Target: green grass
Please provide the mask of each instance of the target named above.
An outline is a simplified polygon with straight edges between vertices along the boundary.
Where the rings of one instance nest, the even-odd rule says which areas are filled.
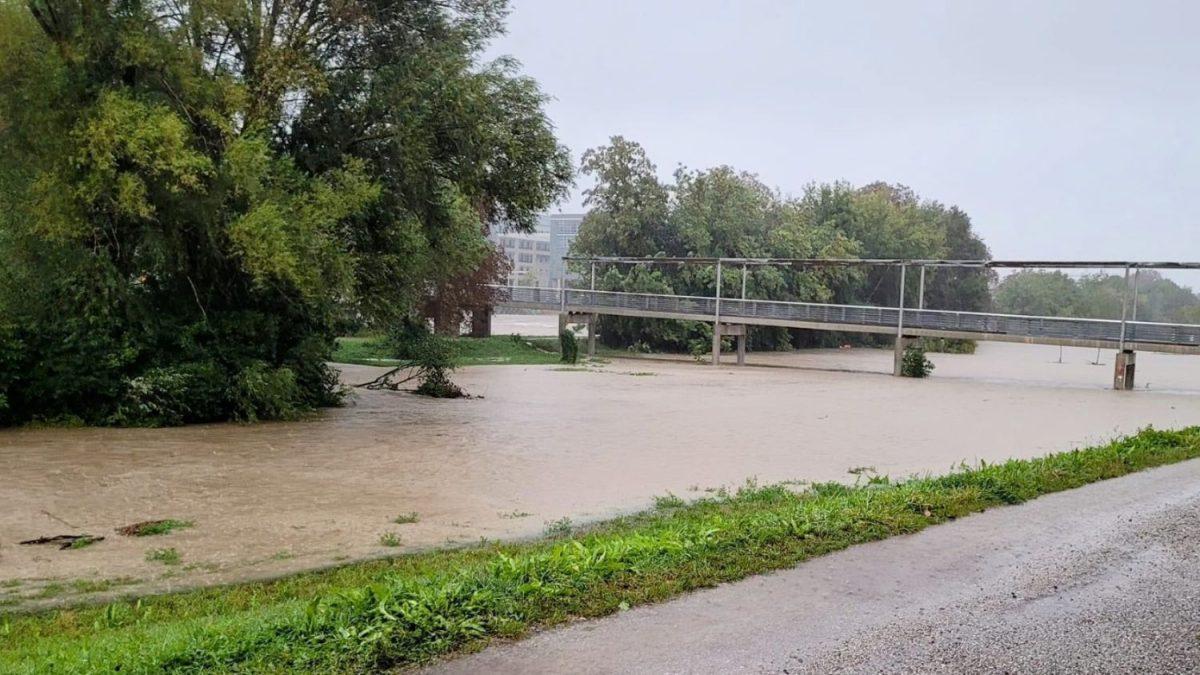
[[[380,535],[379,542],[380,545],[386,547],[397,547],[401,545],[402,541],[400,536],[393,532],[387,531]]]
[[[71,582],[71,586],[74,591],[81,594],[102,592],[110,590],[117,587],[136,583],[140,580],[130,577],[119,577],[121,578],[90,580],[86,579],[78,579]]]
[[[460,366],[485,365],[536,365],[559,363],[557,338],[530,338],[507,336],[494,336],[487,338],[458,337],[449,339],[455,354],[455,363]],[[337,346],[331,360],[340,363],[386,366],[402,365],[402,361],[391,358],[381,337],[343,337],[337,339]]]
[[[181,560],[181,556],[176,549],[172,548],[161,548],[148,551],[145,556],[146,561],[151,562],[160,562],[165,565],[170,566],[174,566],[179,564]]]
[[[813,484],[800,493],[783,486],[747,486],[731,495],[722,493],[667,510],[653,510],[544,540],[405,555],[267,582],[206,589],[130,601],[0,618],[0,673],[120,672],[358,672],[383,670],[482,645],[492,638],[518,636],[579,617],[593,617],[778,568],[853,545],[911,532],[969,514],[1200,455],[1200,426],[1178,431],[1148,431],[1098,447],[957,470],[945,476],[895,481],[873,480],[853,487],[835,483]]]
[[[121,534],[138,537],[166,535],[175,530],[194,527],[194,522],[174,519],[164,519],[160,520],[146,521],[118,529]]]
[[[392,520],[393,523],[398,524],[411,524],[419,522],[419,514],[416,512],[407,512],[399,515]]]

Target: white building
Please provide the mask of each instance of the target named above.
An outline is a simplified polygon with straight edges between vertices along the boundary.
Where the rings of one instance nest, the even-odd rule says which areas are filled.
[[[544,214],[539,217],[533,233],[523,233],[502,231],[494,233],[489,237],[507,256],[512,264],[508,281],[510,285],[556,288],[564,277],[563,257],[567,255],[585,214]]]

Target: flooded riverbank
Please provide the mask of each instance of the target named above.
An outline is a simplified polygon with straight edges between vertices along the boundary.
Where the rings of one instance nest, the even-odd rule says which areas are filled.
[[[0,431],[0,601],[11,604],[35,595],[73,594],[72,580],[119,580],[128,589],[162,589],[274,574],[411,549],[538,534],[561,517],[581,522],[646,507],[668,491],[687,498],[747,480],[846,480],[851,467],[872,466],[882,473],[944,472],[960,462],[1025,457],[1100,441],[1151,424],[1164,428],[1200,424],[1200,358],[1139,354],[1138,392],[1110,391],[1112,352],[1101,353],[1103,366],[1091,365],[1095,350],[1066,350],[1059,365],[1057,348],[984,343],[976,355],[932,355],[938,368],[928,381],[891,378],[889,350],[824,350],[787,354],[753,354],[750,362],[799,368],[713,368],[684,361],[619,359],[586,369],[510,365],[460,370],[456,379],[481,399],[441,401],[392,392],[358,392],[349,405],[300,422],[253,425],[206,425],[172,429],[57,429]],[[158,537],[128,538],[113,529],[154,517],[191,520],[195,527]],[[40,536],[83,532],[105,536],[107,540],[80,550],[19,546],[16,542]],[[169,566],[146,559],[148,550],[176,548],[181,562]],[[347,366],[344,379],[362,382],[379,369]],[[399,549],[380,545],[387,531],[399,536]],[[418,522],[395,525],[393,518],[413,511]]]

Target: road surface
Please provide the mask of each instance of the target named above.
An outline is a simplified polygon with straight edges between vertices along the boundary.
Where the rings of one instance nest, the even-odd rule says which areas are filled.
[[[528,640],[496,647],[429,669],[441,673],[809,673],[854,672],[915,673],[1200,672],[1200,460],[1192,460],[977,515],[911,535],[856,547],[787,570],[700,592],[669,602],[538,634]]]

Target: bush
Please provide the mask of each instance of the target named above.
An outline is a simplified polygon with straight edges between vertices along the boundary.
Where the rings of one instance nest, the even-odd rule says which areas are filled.
[[[921,339],[922,346],[927,352],[942,353],[965,354],[972,354],[976,351],[977,343],[973,340],[954,339],[942,338],[930,338],[926,337]]]
[[[418,371],[417,376],[420,380],[415,393],[436,398],[459,398],[467,395],[462,389],[452,382],[449,375],[455,368],[455,347],[449,340],[433,334],[424,319],[417,317],[405,317],[389,331],[386,344],[394,358],[413,362]]]
[[[235,418],[245,421],[255,421],[261,419],[286,419],[293,418],[303,410],[298,404],[302,397],[294,372],[287,367],[273,368],[265,362],[257,362],[242,370],[230,391],[230,396]]]
[[[421,382],[414,391],[419,394],[436,398],[458,398],[466,396],[465,392],[451,381],[449,374],[455,367],[453,346],[447,340],[436,335],[428,334],[421,342],[416,353],[416,360],[420,373]]]
[[[922,378],[926,377],[934,370],[935,366],[926,356],[925,350],[918,344],[914,344],[907,347],[903,353],[901,365],[901,374],[906,377]]]
[[[575,334],[569,330],[562,330],[559,335],[561,350],[561,362],[571,364],[575,364],[578,359],[578,344]]]

